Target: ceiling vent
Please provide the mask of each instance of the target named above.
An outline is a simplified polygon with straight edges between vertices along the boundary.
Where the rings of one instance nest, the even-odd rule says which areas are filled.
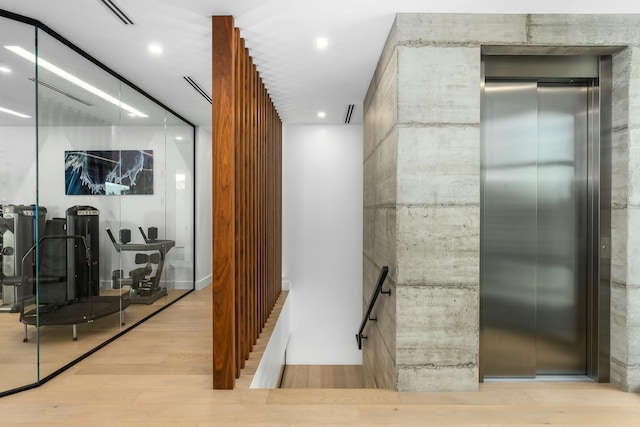
[[[355,107],[355,104],[349,104],[347,107],[344,123],[348,125],[351,121]]]
[[[44,87],[63,95],[67,97],[84,105],[91,107],[94,105],[77,97],[67,92],[52,85],[41,80],[37,80],[37,83]],[[30,81],[36,82],[36,79],[32,78],[29,78]]]
[[[189,76],[185,76],[184,78],[192,87],[199,94],[206,99],[208,103],[212,104],[212,97],[199,85],[190,77]]]
[[[99,0],[117,19],[125,25],[134,25],[134,22],[124,13],[120,7],[115,4],[112,0]]]

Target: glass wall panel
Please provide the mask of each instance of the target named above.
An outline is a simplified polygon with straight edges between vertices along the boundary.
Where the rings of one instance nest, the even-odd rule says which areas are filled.
[[[34,246],[38,221],[35,221],[37,208],[36,175],[36,107],[35,63],[24,60],[9,50],[19,47],[32,57],[35,51],[35,27],[0,17],[0,310],[0,392],[37,382],[37,347],[35,343],[23,344],[23,330],[19,313],[22,297],[33,301],[33,283],[22,285],[22,259]]]
[[[120,173],[116,158],[110,153],[118,153],[121,146],[118,125],[121,119],[120,96],[121,82],[44,31],[38,31],[37,79],[38,83],[38,150],[41,160],[38,170],[39,203],[47,210],[45,232],[46,239],[40,245],[39,308],[40,373],[42,378],[49,375],[120,332],[120,301],[117,291],[111,293],[109,277],[111,272],[109,253],[113,251],[104,226],[113,220],[119,221],[121,214],[120,196],[106,196],[110,182]]]
[[[48,377],[139,322],[194,288],[194,127],[59,38],[36,27],[4,18],[0,32],[5,48],[0,54],[0,148],[2,156],[0,203],[3,207],[3,275],[2,325],[0,367],[0,393],[34,383]],[[4,231],[16,228],[11,221],[13,212],[21,212],[25,229],[35,229],[29,234],[23,231],[25,258],[25,274],[17,275],[9,265],[14,237]],[[20,283],[20,295],[10,298],[16,286],[12,282]]]
[[[195,210],[195,181],[194,168],[195,152],[194,129],[168,111],[166,119],[167,160],[166,164],[167,178],[167,205],[169,206],[167,218],[167,233],[176,243],[169,259],[169,271],[174,291],[173,296],[178,297],[193,288],[193,278],[195,274],[195,244],[194,240]]]

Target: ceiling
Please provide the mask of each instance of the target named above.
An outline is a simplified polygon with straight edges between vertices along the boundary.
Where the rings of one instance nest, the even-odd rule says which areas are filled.
[[[315,2],[308,0],[112,0],[135,24],[126,26],[110,12],[101,0],[0,0],[0,8],[39,20],[194,124],[210,127],[210,104],[185,81],[184,76],[190,77],[207,92],[211,94],[211,15],[233,15],[283,123],[343,123],[348,104],[356,104],[352,123],[362,123],[362,102],[395,15],[400,12],[445,13],[640,13],[640,3],[627,0],[539,0],[529,3],[512,0],[330,0]],[[163,55],[152,56],[147,49],[152,41],[163,46]],[[326,37],[329,41],[329,47],[321,51],[314,46],[317,37]],[[319,110],[327,113],[323,119],[317,116]]]

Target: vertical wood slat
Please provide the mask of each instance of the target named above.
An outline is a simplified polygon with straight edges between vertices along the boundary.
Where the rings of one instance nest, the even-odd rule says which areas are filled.
[[[241,369],[245,366],[245,344],[247,340],[246,323],[247,308],[245,304],[247,283],[246,276],[247,267],[246,258],[246,226],[247,206],[245,201],[246,187],[246,172],[245,165],[246,151],[245,134],[246,126],[244,119],[246,109],[244,103],[246,93],[245,88],[244,63],[246,59],[245,54],[244,40],[240,37],[239,29],[235,28],[235,37],[237,49],[236,62],[236,85],[237,95],[235,100],[236,122],[235,162],[236,166],[236,187],[235,191],[236,197],[236,255],[237,259],[236,278],[236,323],[237,327],[236,340],[236,377],[239,377]]]
[[[266,197],[266,147],[266,107],[265,91],[264,87],[260,84],[261,108],[260,114],[261,116],[261,141],[260,145],[261,149],[261,195],[262,199],[261,218],[261,267],[262,273],[261,296],[261,306],[260,311],[261,315],[260,326],[260,331],[262,331],[266,318],[265,300],[268,283],[266,275],[267,263],[266,240],[266,227],[265,220],[267,200]]]
[[[235,250],[235,258],[237,267],[234,272],[235,282],[235,297],[234,305],[236,324],[234,341],[236,350],[241,346],[242,326],[242,322],[236,320],[242,317],[242,311],[240,304],[242,297],[241,291],[242,285],[241,269],[242,267],[242,231],[241,220],[243,216],[241,198],[242,179],[243,173],[240,163],[242,146],[238,142],[241,133],[240,114],[240,104],[239,100],[241,96],[240,87],[241,82],[237,75],[237,70],[240,61],[239,48],[239,29],[234,27],[234,40],[236,51],[234,58],[234,90],[235,96],[233,100],[234,106],[235,123],[234,132],[234,156],[235,170],[234,205],[235,209],[234,222],[235,240],[234,238]],[[240,374],[240,355],[237,350],[235,353],[234,372],[236,379]]]
[[[258,157],[257,146],[258,125],[257,116],[258,107],[257,100],[257,84],[258,80],[257,67],[253,63],[252,66],[250,79],[252,87],[251,99],[251,129],[252,133],[251,137],[252,173],[252,210],[250,218],[252,225],[251,245],[252,257],[252,263],[250,267],[252,274],[251,290],[252,294],[251,299],[251,310],[250,321],[252,348],[256,343],[258,335],[257,326],[258,321],[256,309],[257,301],[257,288],[259,276],[257,267],[258,263],[257,232],[258,233],[257,219],[258,203],[258,178],[257,161]]]
[[[243,308],[242,325],[243,323],[243,332],[241,354],[241,367],[244,368],[245,362],[249,356],[249,336],[248,320],[250,307],[248,302],[249,288],[249,256],[248,252],[249,216],[248,190],[250,185],[249,180],[249,172],[248,157],[249,157],[247,113],[248,109],[248,80],[247,75],[248,53],[245,47],[244,39],[241,39],[239,51],[243,57],[240,66],[242,85],[241,114],[242,137],[240,142],[243,146],[243,156],[241,160],[243,166],[244,178],[244,187],[242,193],[242,199],[245,210],[242,220],[244,231],[243,237],[245,250],[244,255],[243,275],[244,279],[243,293],[245,297],[242,302]]]
[[[235,219],[234,192],[235,185],[234,154],[234,61],[235,51],[233,18],[228,16],[214,16],[212,20],[212,98],[216,100],[212,106],[212,160],[213,164],[212,185],[212,208],[213,258],[212,262],[213,278],[212,288],[213,332],[213,383],[215,389],[232,389],[235,384],[235,254],[234,244],[235,238],[234,223]]]
[[[282,123],[238,30],[233,28],[233,17],[213,17],[213,108],[213,178],[214,300],[213,324],[214,328],[214,388],[232,388],[261,331],[281,291],[281,147]]]

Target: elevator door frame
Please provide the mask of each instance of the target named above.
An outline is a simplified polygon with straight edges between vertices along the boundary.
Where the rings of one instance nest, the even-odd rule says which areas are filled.
[[[610,56],[491,56],[482,57],[481,96],[481,129],[484,121],[485,80],[536,80],[544,82],[594,81],[593,95],[588,102],[593,103],[589,109],[588,176],[588,201],[587,296],[587,323],[586,374],[594,380],[601,382],[609,382],[609,336],[611,209],[610,195],[611,167],[611,95],[612,77]],[[483,282],[484,273],[483,252],[485,162],[485,143],[483,135],[481,142],[481,225],[480,240],[481,244],[480,269],[480,359],[479,367],[480,381],[484,381],[483,357],[484,353]]]

